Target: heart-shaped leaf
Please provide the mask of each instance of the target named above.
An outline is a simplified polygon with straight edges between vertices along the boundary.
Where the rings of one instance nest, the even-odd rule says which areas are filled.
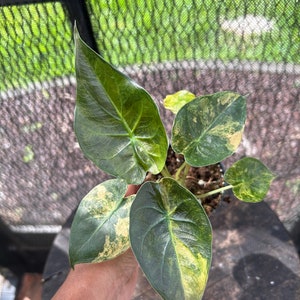
[[[134,196],[124,198],[128,186],[124,180],[115,179],[111,179],[100,184],[93,188],[82,200],[77,210],[71,227],[69,253],[71,265],[73,266],[79,263],[86,263],[99,262],[113,258],[122,253],[130,247],[129,236],[129,212]]]
[[[211,261],[212,233],[210,222],[203,208],[194,195],[171,178],[163,178],[159,183],[147,182],[140,188],[132,205],[130,216],[130,239],[132,249],[142,269],[150,283],[164,299],[200,299],[204,291],[206,284]]]
[[[233,192],[237,198],[243,201],[248,202],[259,202],[263,200],[267,193],[269,189],[274,176],[268,168],[260,161],[254,158],[246,157],[234,163],[226,172],[224,176],[225,181],[232,185]]]
[[[196,98],[196,96],[192,93],[186,90],[181,90],[171,95],[167,95],[163,103],[165,107],[166,108],[170,110],[175,114],[180,110],[182,106]]]
[[[125,179],[127,183],[140,184],[144,179],[147,171],[156,174],[161,171],[165,163],[168,145],[167,136],[159,115],[158,108],[149,94],[126,76],[114,68],[84,43],[81,39],[77,30],[75,30],[77,91],[75,117],[75,132],[81,148],[86,157],[93,161],[97,166],[106,172],[117,177]]]
[[[245,98],[237,94],[230,92],[221,92],[211,95],[199,97],[183,106],[176,116],[174,121],[174,125],[172,131],[172,146],[175,151],[184,155],[188,164],[196,167],[210,165],[221,161],[232,154],[237,148],[240,143],[246,118],[246,102]]]

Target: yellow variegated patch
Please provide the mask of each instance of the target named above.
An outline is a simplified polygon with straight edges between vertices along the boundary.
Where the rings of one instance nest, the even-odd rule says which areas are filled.
[[[70,243],[70,259],[72,264],[87,262],[99,262],[113,258],[124,252],[130,246],[129,239],[129,212],[134,196],[124,198],[128,186],[124,180],[117,179],[113,179],[104,182],[93,189],[86,195],[80,204],[77,211],[71,228]]]
[[[169,300],[180,299],[192,300],[195,299],[200,299],[204,291],[208,276],[211,260],[212,235],[210,222],[203,208],[194,195],[171,178],[164,178],[157,183],[147,182],[142,185],[131,208],[130,219],[130,235],[131,247],[143,271],[150,283],[163,299]]]
[[[236,197],[241,200],[247,202],[258,202],[263,200],[267,193],[269,189],[274,176],[270,170],[260,161],[254,158],[246,157],[234,163],[226,172],[224,178],[228,183],[232,185],[232,190]]]
[[[184,155],[187,163],[193,166],[198,167],[213,164],[222,161],[233,153],[237,148],[241,141],[246,118],[246,102],[245,98],[237,94],[230,92],[220,92],[218,93],[197,98],[183,106],[176,116],[174,121],[174,125],[172,131],[172,147],[175,151]]]
[[[118,219],[116,225],[115,223],[115,228],[116,236],[124,237],[128,237],[129,227],[129,219],[127,216],[126,218],[122,218]]]
[[[96,263],[111,259],[119,255],[127,250],[130,246],[129,240],[128,237],[128,233],[127,236],[120,236],[116,237],[116,239],[112,241],[110,240],[111,236],[105,236],[105,242],[103,247],[103,251],[98,253],[97,257],[93,260],[90,262],[95,263]]]
[[[163,103],[165,107],[166,108],[170,110],[175,114],[180,110],[182,106],[196,98],[196,96],[192,93],[186,90],[181,90],[171,95],[167,95],[164,100]]]
[[[101,185],[98,185],[97,187],[93,189],[85,196],[84,200],[81,205],[84,206],[87,211],[87,215],[88,214],[94,218],[101,218],[105,215],[110,213],[114,208],[115,207],[115,203],[113,200],[113,195],[111,192],[107,191],[106,187]],[[94,203],[98,200],[98,204]]]
[[[210,261],[199,253],[192,253],[191,249],[186,245],[179,239],[175,237],[174,242],[174,246],[176,250],[177,260],[178,258],[180,269],[181,279],[185,296],[185,299],[200,299],[204,291],[207,282],[210,265]]]
[[[228,121],[218,125],[209,130],[209,135],[213,135],[224,139],[228,148],[232,152],[236,150],[240,143],[241,142],[244,126],[242,126],[242,130],[239,122],[233,122],[235,121],[231,119],[233,118],[229,118]],[[239,131],[236,130],[238,129]]]
[[[236,132],[230,136],[228,138],[229,143],[228,147],[233,151],[235,151],[237,149],[241,142],[243,133],[243,130]]]
[[[168,147],[168,141],[164,126],[160,118],[158,108],[154,101],[148,93],[136,83],[120,72],[89,47],[81,38],[77,29],[75,27],[74,36],[76,52],[75,59],[77,86],[75,115],[74,120],[74,130],[81,149],[85,155],[89,159],[102,170],[116,177],[124,179],[129,184],[141,184],[148,171],[156,174],[160,172],[164,166]]]
[[[236,94],[231,92],[222,92],[218,94],[220,95],[217,99],[217,103],[222,105],[223,106],[227,104],[230,104],[240,96]]]

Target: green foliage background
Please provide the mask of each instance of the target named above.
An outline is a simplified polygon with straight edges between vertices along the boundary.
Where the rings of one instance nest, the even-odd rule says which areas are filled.
[[[149,0],[145,1],[139,0],[130,1],[114,0],[99,5],[99,0],[89,0],[89,4],[94,28],[98,34],[97,38],[98,44],[104,56],[108,56],[114,63],[127,64],[146,62],[189,59],[220,59],[227,61],[234,59],[276,62],[300,62],[299,52],[300,48],[299,21],[300,13],[296,0],[288,1],[266,0],[262,1],[254,0],[249,1],[243,0],[234,1],[230,0],[220,1],[205,0],[201,1],[187,0],[157,1]],[[275,20],[275,29],[270,33],[265,33],[259,36],[241,37],[231,33],[226,33],[221,29],[220,24],[224,19],[233,19],[246,15],[263,16],[269,20]]]
[[[283,62],[300,63],[300,42],[299,25],[300,15],[299,4],[297,0],[257,0],[219,1],[205,0],[201,1],[187,0],[158,1],[150,0],[109,0],[105,1],[93,0],[86,0],[88,8],[99,49],[104,57],[116,65],[126,65],[130,64],[180,60],[199,59],[243,60],[269,62]],[[0,75],[0,91],[18,87],[23,87],[32,82],[50,80],[56,77],[73,74],[73,45],[71,24],[64,8],[59,2],[41,4],[0,7],[0,54],[1,58]],[[263,16],[276,24],[271,32],[264,33],[258,36],[239,36],[233,33],[223,31],[220,25],[224,19],[233,19],[246,15]]]

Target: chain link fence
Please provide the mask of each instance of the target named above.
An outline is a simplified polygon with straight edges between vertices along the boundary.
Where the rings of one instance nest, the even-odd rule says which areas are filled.
[[[62,1],[27,1],[20,3],[2,0],[0,4],[0,139],[0,218],[13,229],[49,226],[60,226],[86,193],[106,177],[81,155],[72,128],[75,93],[73,58],[72,24],[75,18],[83,33],[87,24],[91,24],[92,35],[84,34],[84,39],[105,58],[120,68],[150,92],[159,104],[166,94],[175,92],[180,89],[188,89],[198,95],[223,90],[232,90],[248,96],[248,118],[244,141],[233,159],[249,154],[261,159],[278,175],[267,200],[292,234],[296,235],[296,226],[300,216],[300,166],[300,9],[298,0],[244,0],[234,1],[192,0],[186,1],[172,0],[156,1],[152,0]],[[89,19],[76,16],[75,2],[83,4]],[[171,126],[171,116],[161,109],[166,126]]]

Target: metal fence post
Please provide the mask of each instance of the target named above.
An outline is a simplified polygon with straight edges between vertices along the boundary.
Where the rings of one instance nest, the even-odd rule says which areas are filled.
[[[94,51],[98,52],[97,45],[95,40],[93,31],[85,0],[0,0],[0,6],[16,5],[33,4],[49,2],[54,2],[58,1],[63,3],[68,11],[70,20],[73,27],[76,20],[77,25],[79,32],[81,36],[84,40]]]
[[[76,20],[77,27],[80,34],[83,39],[94,51],[98,52],[97,45],[94,36],[90,19],[86,5],[86,4],[84,0],[62,0],[62,1],[65,5],[69,13],[69,16],[73,26]]]

